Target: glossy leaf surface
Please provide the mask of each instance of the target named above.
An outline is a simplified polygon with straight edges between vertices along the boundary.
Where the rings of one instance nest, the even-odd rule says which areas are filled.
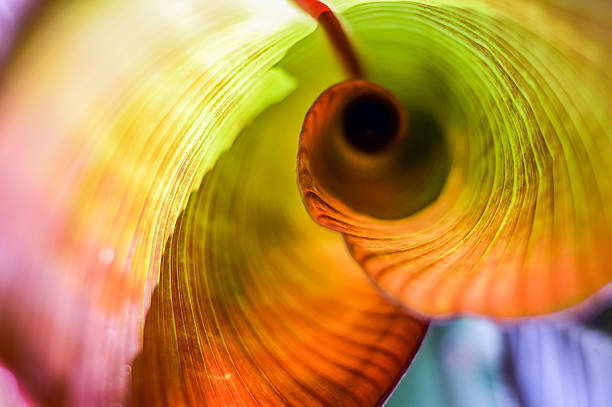
[[[388,89],[403,103],[410,121],[407,138],[430,139],[440,130],[443,136],[433,146],[448,148],[448,175],[442,179],[431,171],[428,183],[421,183],[421,165],[411,167],[410,162],[444,163],[435,150],[415,148],[405,156],[406,168],[392,167],[385,178],[398,180],[386,194],[373,193],[369,187],[371,173],[338,184],[376,200],[380,205],[360,206],[326,184],[309,166],[326,158],[317,156],[310,130],[325,128],[325,119],[315,114],[316,103],[304,125],[299,163],[302,192],[311,213],[318,222],[343,234],[354,258],[393,300],[424,314],[441,315],[471,312],[503,317],[520,317],[559,310],[575,305],[608,283],[612,275],[609,259],[612,242],[612,172],[612,79],[610,75],[612,15],[609,2],[566,2],[562,5],[543,2],[436,1],[432,2],[378,2],[359,5],[343,1],[345,19],[352,28],[358,51],[365,58],[364,69],[368,80]],[[399,214],[390,210],[421,200],[425,194],[428,204]],[[328,178],[340,177],[341,171],[328,171]]]

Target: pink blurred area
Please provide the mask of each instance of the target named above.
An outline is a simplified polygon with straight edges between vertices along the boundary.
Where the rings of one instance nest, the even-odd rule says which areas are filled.
[[[0,363],[0,406],[20,407],[31,406],[37,405],[26,395],[13,374],[8,368]]]
[[[36,2],[35,0],[0,0],[0,70],[12,48],[20,28],[33,8]],[[8,367],[3,364],[0,359],[0,406],[24,406],[35,405],[24,393],[22,388],[14,375]]]
[[[21,244],[22,233],[18,230],[10,230],[19,223],[17,219],[13,224],[4,224],[4,234],[0,238],[0,257],[3,263],[0,275],[0,288],[21,287],[34,299],[38,297],[38,301],[24,301],[11,295],[17,290],[0,290],[3,294],[0,299],[0,318],[4,335],[0,334],[0,341],[4,346],[7,339],[18,331],[27,329],[27,325],[34,303],[55,300],[44,293],[52,293],[58,288],[54,281],[41,281],[38,275],[34,275],[30,272],[38,267],[28,267],[23,264],[14,264],[20,259],[33,258],[19,251],[28,245]],[[36,0],[0,0],[0,71],[12,51],[21,31],[37,4],[43,2]],[[38,405],[26,394],[24,383],[20,383],[8,365],[15,361],[0,361],[0,406],[31,406]],[[39,324],[38,331],[42,334],[32,343],[13,343],[7,345],[30,349],[45,349],[44,344],[50,339],[44,336],[44,332],[50,332]],[[50,370],[57,370],[59,363],[55,363],[51,360],[44,366],[38,365],[27,374],[21,376],[36,382],[36,376],[45,375]],[[21,177],[4,172],[0,177],[5,187]],[[8,317],[5,311],[19,304],[21,318]],[[36,211],[15,211],[0,204],[1,210],[16,213],[36,213]],[[37,229],[52,225],[33,224],[37,221],[32,217],[31,227]],[[49,321],[63,317],[59,315],[49,315]],[[1,201],[6,204],[19,202],[8,199]],[[62,326],[77,325],[75,320],[70,325],[65,321]],[[59,297],[69,294],[59,292]],[[45,359],[33,357],[32,361]],[[42,305],[40,309],[52,309]],[[43,392],[50,389],[35,389]],[[61,358],[61,354],[56,354],[57,358]],[[69,371],[63,373],[69,376]]]

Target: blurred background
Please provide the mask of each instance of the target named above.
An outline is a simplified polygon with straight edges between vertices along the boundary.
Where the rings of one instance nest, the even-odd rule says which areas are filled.
[[[612,401],[612,342],[606,322],[609,316],[606,311],[595,317],[588,319],[584,324],[547,318],[530,320],[526,322],[501,326],[481,318],[466,318],[451,322],[434,324],[415,360],[386,404],[390,407],[411,406],[496,406],[504,407],[525,406],[557,407],[562,406],[610,406]]]

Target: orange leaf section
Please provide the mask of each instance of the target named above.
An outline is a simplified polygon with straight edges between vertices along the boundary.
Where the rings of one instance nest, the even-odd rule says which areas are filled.
[[[272,153],[282,139],[256,134],[250,138],[241,137],[205,178],[200,190],[192,194],[164,251],[159,283],[154,293],[145,326],[143,351],[134,363],[132,401],[136,405],[212,405],[216,406],[283,405],[342,405],[369,406],[381,403],[412,359],[425,333],[426,325],[403,313],[399,307],[383,300],[347,253],[340,238],[310,221],[301,207],[291,172],[275,169],[276,157],[285,155]],[[273,110],[268,117],[278,123],[286,115]],[[286,204],[287,195],[296,196],[291,206]]]
[[[608,282],[610,268],[605,255],[610,249],[610,230],[603,217],[599,225],[577,225],[588,232],[589,239],[568,239],[569,228],[577,219],[559,211],[542,214],[536,211],[536,205],[563,205],[568,199],[567,192],[559,187],[558,196],[547,195],[538,201],[527,190],[539,184],[519,177],[506,179],[519,185],[516,192],[511,185],[499,186],[483,199],[488,187],[487,178],[474,182],[463,150],[472,134],[453,134],[454,159],[440,195],[433,200],[420,202],[424,195],[417,192],[426,188],[422,175],[436,171],[407,168],[400,176],[390,168],[388,177],[379,176],[377,168],[385,168],[387,156],[364,157],[354,152],[338,153],[322,146],[335,143],[332,139],[338,139],[338,113],[355,92],[352,88],[361,86],[357,80],[332,86],[315,101],[304,120],[297,163],[300,189],[307,209],[318,223],[342,234],[353,257],[391,299],[418,313],[425,315],[446,316],[466,312],[482,313],[498,317],[518,317],[556,311],[577,304]],[[414,122],[414,117],[409,115],[410,127],[406,139],[422,134],[423,126]],[[514,198],[524,203],[520,210],[506,208]],[[541,181],[552,185],[560,180],[551,175]],[[556,222],[549,228],[541,226],[542,221]],[[484,165],[490,157],[479,156],[479,163]],[[430,163],[440,162],[428,154]],[[524,171],[536,173],[535,166]],[[598,243],[589,247],[590,239]],[[486,176],[495,176],[492,169]]]

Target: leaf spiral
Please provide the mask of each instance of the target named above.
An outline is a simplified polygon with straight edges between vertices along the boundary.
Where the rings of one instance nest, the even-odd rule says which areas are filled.
[[[352,255],[389,297],[416,311],[435,315],[469,312],[512,317],[549,312],[577,304],[610,281],[612,270],[607,259],[612,243],[612,179],[606,175],[612,171],[612,77],[609,67],[612,60],[612,49],[608,40],[612,27],[609,3],[594,2],[587,5],[522,2],[517,3],[436,1],[432,2],[379,2],[349,7],[343,15],[353,29],[358,51],[364,56],[367,78],[391,91],[402,101],[409,115],[424,111],[436,120],[449,147],[449,172],[439,196],[426,208],[399,219],[388,220],[354,208],[320,183],[307,168],[300,174],[302,190],[309,210],[319,223],[343,234]],[[306,141],[299,162],[317,160]],[[431,186],[441,181],[431,178]]]

